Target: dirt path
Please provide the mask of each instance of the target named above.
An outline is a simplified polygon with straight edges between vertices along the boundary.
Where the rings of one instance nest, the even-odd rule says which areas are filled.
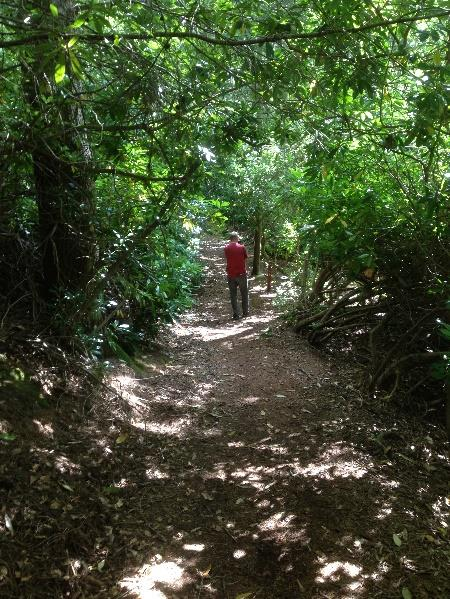
[[[352,386],[336,382],[335,367],[279,325],[269,297],[254,282],[251,286],[251,317],[237,322],[231,322],[220,245],[209,241],[203,252],[207,267],[206,284],[195,310],[170,331],[170,358],[150,380],[128,381],[125,374],[121,386],[149,407],[148,420],[137,418],[147,463],[143,465],[151,492],[141,498],[140,510],[148,515],[150,536],[157,533],[157,551],[138,574],[127,578],[123,585],[143,598],[251,597],[277,599],[297,597],[400,597],[405,586],[417,597],[438,596],[433,565],[414,562],[421,534],[433,537],[429,507],[438,498],[429,496],[430,473],[423,462],[418,470],[417,455],[403,436],[407,429],[387,418],[378,423],[372,414],[362,409]],[[400,442],[402,456],[389,449]],[[393,534],[399,534],[400,548],[393,542]],[[427,588],[427,573],[433,590]]]
[[[206,281],[195,308],[166,332],[160,354],[147,357],[142,372],[125,367],[115,369],[110,381],[123,397],[97,401],[88,417],[65,406],[58,421],[37,413],[32,448],[17,447],[10,470],[30,473],[18,476],[16,490],[8,495],[4,510],[14,518],[15,537],[5,529],[7,544],[0,560],[1,597],[40,597],[166,599],[256,599],[443,598],[449,596],[448,565],[449,547],[446,527],[448,464],[433,432],[364,407],[344,370],[307,346],[280,324],[269,297],[252,282],[250,318],[231,322],[220,245],[212,240],[204,245]]]

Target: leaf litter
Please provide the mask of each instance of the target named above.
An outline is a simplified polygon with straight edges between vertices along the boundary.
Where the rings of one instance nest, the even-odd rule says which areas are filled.
[[[160,335],[164,355],[153,354],[142,358],[144,374],[136,375],[129,366],[117,364],[109,379],[127,394],[108,393],[107,388],[89,389],[89,411],[82,388],[53,407],[44,406],[26,413],[2,402],[0,408],[14,435],[0,437],[3,528],[0,567],[0,596],[6,597],[140,598],[146,589],[166,598],[286,599],[298,596],[335,599],[356,596],[363,598],[423,599],[450,595],[447,565],[449,552],[447,484],[449,467],[444,440],[436,427],[404,420],[388,406],[376,410],[359,402],[354,366],[320,354],[290,332],[278,317],[268,299],[251,289],[252,318],[235,324],[229,317],[220,245],[212,239],[205,244],[206,284],[193,311]],[[260,335],[269,322],[273,335]],[[52,425],[53,435],[44,435],[45,425]],[[139,412],[133,403],[133,395],[140,397]],[[344,399],[338,390],[349,385]]]

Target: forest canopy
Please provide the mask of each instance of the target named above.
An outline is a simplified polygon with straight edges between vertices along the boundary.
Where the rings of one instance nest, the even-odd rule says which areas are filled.
[[[107,1],[43,0],[8,2],[0,0],[0,277],[0,314],[4,341],[15,339],[18,323],[24,332],[45,328],[77,351],[93,357],[112,351],[121,355],[154,334],[159,322],[170,319],[189,304],[191,288],[200,282],[193,231],[205,222],[237,226],[255,241],[254,275],[259,273],[259,261],[284,261],[293,288],[290,307],[298,330],[320,345],[342,337],[355,343],[368,370],[368,388],[393,394],[402,388],[407,397],[433,383],[441,391],[448,377],[449,192],[450,11],[443,1],[330,0],[297,2],[131,0]]]

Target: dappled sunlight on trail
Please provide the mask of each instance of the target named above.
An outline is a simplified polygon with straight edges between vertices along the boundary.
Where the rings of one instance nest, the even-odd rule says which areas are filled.
[[[170,561],[163,561],[160,555],[154,557],[150,563],[143,566],[139,571],[138,575],[132,578],[124,580],[121,584],[123,588],[136,593],[143,599],[166,599],[168,596],[155,588],[158,583],[166,585],[173,589],[181,589],[186,582],[187,579],[182,568],[176,562]]]
[[[205,244],[206,279],[193,309],[164,331],[153,353],[139,358],[135,368],[116,363],[99,395],[65,403],[58,413],[33,405],[31,417],[14,420],[23,424],[20,447],[3,444],[4,462],[14,460],[14,471],[25,473],[13,481],[6,470],[0,470],[0,484],[7,489],[22,488],[21,501],[9,490],[11,500],[0,521],[2,540],[22,543],[28,552],[11,560],[4,551],[0,565],[0,584],[5,569],[14,573],[15,597],[32,596],[20,590],[31,583],[28,555],[46,572],[40,596],[100,599],[308,599],[400,599],[405,588],[417,599],[450,596],[446,557],[448,549],[448,459],[436,431],[400,418],[385,405],[379,412],[359,395],[352,367],[319,354],[291,332],[278,318],[272,293],[266,294],[263,277],[250,281],[250,316],[236,322],[232,320],[220,243],[213,240]],[[8,431],[7,409],[0,423],[0,431]],[[283,285],[274,277],[275,294]]]
[[[140,377],[125,370],[115,375],[115,384],[120,384],[133,412],[133,450],[130,456],[130,500],[139,507],[140,525],[125,517],[137,538],[145,534],[152,549],[138,551],[142,566],[129,570],[119,585],[135,598],[202,598],[233,599],[243,593],[249,598],[282,599],[304,597],[332,599],[398,597],[398,585],[420,568],[411,551],[407,572],[397,558],[398,548],[392,541],[392,534],[417,527],[417,502],[411,492],[411,479],[405,491],[405,475],[393,458],[380,452],[368,425],[368,413],[354,409],[361,402],[343,401],[344,388],[335,384],[334,365],[311,350],[281,327],[272,304],[273,294],[264,294],[264,284],[251,282],[251,317],[235,322],[231,320],[220,245],[211,241],[206,248],[207,277],[196,307],[170,328],[166,353],[157,365],[153,356],[143,360],[145,373]],[[427,510],[432,498],[424,495],[421,510]],[[424,477],[412,468],[418,489]]]

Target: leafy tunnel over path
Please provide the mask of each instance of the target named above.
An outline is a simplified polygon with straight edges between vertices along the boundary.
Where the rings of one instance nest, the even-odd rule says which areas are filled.
[[[89,418],[82,412],[86,397],[69,406],[62,401],[57,410],[0,404],[2,424],[15,428],[16,440],[0,441],[3,486],[0,573],[1,597],[127,597],[137,599],[201,598],[244,599],[415,597],[448,597],[448,534],[445,519],[448,514],[448,464],[441,436],[430,426],[403,420],[388,409],[381,413],[361,403],[352,381],[352,368],[322,356],[293,335],[279,322],[272,298],[255,279],[251,284],[251,317],[231,323],[220,242],[209,239],[202,247],[206,278],[195,308],[163,334],[161,354],[144,356],[142,371],[117,365],[109,381],[121,397],[102,394],[93,399]]]

